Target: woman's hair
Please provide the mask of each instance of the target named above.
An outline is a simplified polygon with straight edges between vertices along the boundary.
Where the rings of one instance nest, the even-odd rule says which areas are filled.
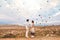
[[[33,19],[32,22],[33,23],[34,23]]]

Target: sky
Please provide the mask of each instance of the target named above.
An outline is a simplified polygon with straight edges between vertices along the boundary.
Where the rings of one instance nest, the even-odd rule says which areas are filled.
[[[26,23],[26,19],[34,20],[35,21],[35,25],[60,25],[60,0],[0,0],[0,24],[15,24],[24,25]]]

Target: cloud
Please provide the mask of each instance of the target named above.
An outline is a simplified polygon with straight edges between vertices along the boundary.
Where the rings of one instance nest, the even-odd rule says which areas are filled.
[[[37,15],[41,14],[44,20],[43,24],[45,21],[45,20],[52,21],[53,20],[57,21],[60,20],[60,19],[56,19],[60,17],[60,16],[57,15],[60,15],[60,13],[57,9],[58,7],[57,6],[59,2],[58,0],[49,0],[47,3],[47,0],[5,0],[7,1],[3,0],[0,0],[0,6],[1,4],[0,11],[0,21],[3,20],[7,21],[5,20],[9,21],[7,20],[12,21],[13,21],[19,24],[20,22],[20,24],[24,24],[26,19],[26,18],[33,19],[35,22],[37,17],[39,20],[36,20],[41,22],[41,18]],[[52,19],[48,19],[48,16],[51,16],[53,15]],[[55,10],[55,8],[56,8],[56,9]],[[48,14],[49,14],[50,15],[48,15]],[[39,23],[39,22],[38,21],[38,23]]]
[[[0,14],[0,20],[5,20],[16,21],[13,17],[8,16],[4,14]]]
[[[48,21],[47,24],[50,25],[60,25],[60,12],[59,12],[55,14],[54,14],[51,19],[47,20]]]
[[[44,1],[43,0],[29,0],[29,1],[28,0],[24,0],[22,1],[22,0],[13,0],[13,1],[11,1],[11,2],[10,1],[7,1],[7,3],[10,2],[10,4],[6,6],[12,9],[16,8],[16,9],[19,9],[21,11],[18,13],[18,15],[24,16],[26,18],[30,17],[31,15],[34,15],[34,12],[36,15],[37,13],[35,13],[37,11],[40,10],[40,8],[44,9],[42,11],[45,9],[46,10],[46,9],[49,9],[56,6],[57,5],[57,3],[59,1],[55,0],[55,1],[53,1],[51,0],[51,2],[48,3],[47,5],[47,2],[46,2],[47,0]],[[53,3],[51,4],[51,3]],[[12,4],[11,3],[12,3]],[[52,5],[53,4],[53,5]],[[47,8],[48,7],[48,8]],[[27,14],[28,14],[28,15]]]
[[[55,17],[59,15],[60,15],[60,12],[57,13],[52,16]]]

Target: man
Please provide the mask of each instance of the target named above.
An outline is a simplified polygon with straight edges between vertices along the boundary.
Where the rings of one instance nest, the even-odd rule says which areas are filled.
[[[27,19],[26,22],[26,33],[25,35],[28,39],[29,37],[28,35],[29,31],[29,27],[31,26],[31,22],[30,24],[29,19]]]

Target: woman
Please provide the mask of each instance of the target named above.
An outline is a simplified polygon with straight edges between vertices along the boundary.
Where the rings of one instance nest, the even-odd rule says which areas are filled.
[[[34,21],[32,19],[32,25],[30,30],[31,32],[31,37],[35,37],[35,32],[34,25]]]

